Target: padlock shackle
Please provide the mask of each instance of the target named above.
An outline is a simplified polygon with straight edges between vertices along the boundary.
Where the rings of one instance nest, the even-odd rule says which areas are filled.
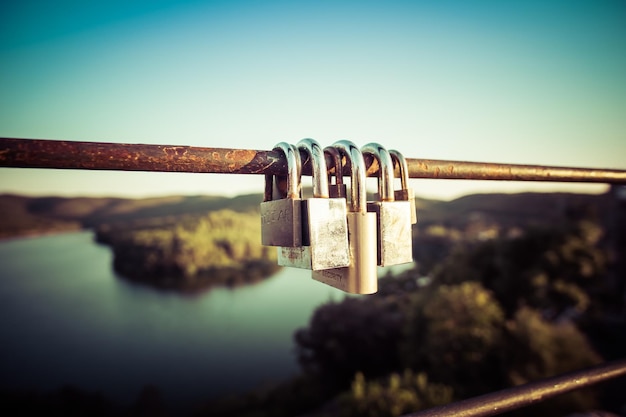
[[[377,161],[379,166],[378,175],[378,192],[380,201],[394,201],[394,172],[393,161],[389,153],[383,145],[374,142],[364,145],[361,149],[361,153],[373,156]]]
[[[343,176],[342,157],[340,152],[335,148],[331,146],[327,146],[329,147],[324,148],[324,153],[328,154],[331,158],[333,162],[333,166],[335,171],[335,185],[339,186],[343,185]],[[328,170],[328,179],[330,185],[330,180],[331,176],[330,174],[330,170]]]
[[[296,147],[285,142],[280,142],[274,146],[273,151],[281,151],[285,155],[287,162],[287,186],[285,198],[296,199],[300,198],[301,189],[301,185],[300,181],[302,168],[301,167],[301,161],[299,152]],[[267,180],[267,176],[266,179],[266,194],[268,189]],[[277,179],[284,179],[284,176],[278,176]]]
[[[327,174],[327,167],[323,150],[320,144],[313,139],[306,138],[299,141],[296,146],[297,146],[298,151],[303,150],[307,155],[311,165],[313,189],[313,198],[329,198],[329,186]]]
[[[263,201],[265,202],[272,201],[273,197],[274,185],[274,176],[271,174],[267,174],[266,173],[265,178],[264,198]]]
[[[390,154],[394,162],[398,164],[400,175],[401,185],[402,189],[408,189],[408,165],[403,155],[398,151],[393,149],[389,151],[389,155]]]
[[[338,149],[341,154],[346,157],[347,164],[349,164],[351,176],[351,182],[350,191],[351,195],[350,204],[350,212],[367,213],[366,189],[365,185],[366,175],[366,168],[363,156],[357,145],[348,140],[341,140],[334,143],[333,146]]]

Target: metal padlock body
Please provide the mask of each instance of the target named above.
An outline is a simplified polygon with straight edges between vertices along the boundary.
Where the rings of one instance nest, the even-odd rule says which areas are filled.
[[[394,162],[398,164],[399,168],[402,189],[394,191],[394,196],[396,201],[409,201],[411,208],[411,224],[416,224],[418,220],[415,199],[414,190],[408,186],[408,165],[403,155],[398,150],[388,150]]]
[[[300,193],[298,179],[300,175],[299,168],[296,158],[296,150],[283,141],[275,146],[273,150],[281,150],[286,156],[288,165],[287,194],[284,198],[273,200],[274,183],[273,176],[267,174],[266,178],[264,202],[260,204],[261,224],[262,244],[268,246],[283,246],[294,247],[302,245],[301,206]]]
[[[375,143],[369,143],[361,148],[363,154],[370,154],[377,160],[379,165],[378,188],[378,201],[367,202],[367,211],[376,213],[378,234],[377,249],[377,262],[379,266],[389,266],[413,262],[411,215],[410,201],[395,201],[393,190],[393,162],[389,153],[382,145]]]
[[[347,267],[316,271],[312,273],[313,279],[349,293],[360,294],[372,294],[377,292],[376,243],[377,239],[376,218],[375,213],[348,212],[347,215],[349,247],[351,264]]]
[[[283,266],[314,270],[315,271],[350,266],[350,259],[347,218],[345,199],[313,199],[306,199],[302,201],[302,223],[305,228],[303,235],[303,246],[297,247],[278,247],[278,265]],[[338,215],[341,211],[345,214]]]
[[[321,270],[348,266],[350,263],[347,222],[346,218],[347,212],[346,200],[342,198],[329,198],[328,189],[327,170],[323,151],[317,142],[311,139],[304,139],[298,143],[297,148],[306,151],[310,158],[313,174],[313,198],[302,199],[301,215],[302,223],[302,247],[282,247],[278,249],[278,264],[284,266],[315,270]]]
[[[371,294],[377,292],[377,273],[376,260],[377,252],[376,243],[377,239],[376,218],[375,214],[366,212],[365,165],[362,154],[356,145],[349,141],[342,140],[337,142],[333,145],[345,156],[350,166],[351,173],[350,202],[349,210],[347,214],[348,234],[350,254],[350,266],[312,272],[313,279],[350,293],[361,294]]]

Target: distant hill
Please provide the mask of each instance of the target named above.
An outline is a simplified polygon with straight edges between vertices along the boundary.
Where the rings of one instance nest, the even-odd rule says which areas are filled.
[[[237,212],[256,212],[262,199],[261,194],[242,195],[233,198],[214,196],[178,196],[138,199],[108,198],[95,198],[81,197],[77,198],[57,197],[29,197],[5,194],[0,196],[0,238],[3,238],[84,228],[94,228],[103,224],[120,224],[154,219],[171,218],[183,215],[200,215],[212,211],[227,209]]]
[[[610,231],[608,222],[612,217],[610,213],[611,199],[608,194],[599,195],[560,193],[520,193],[518,194],[478,194],[465,196],[449,202],[417,200],[418,223],[414,230],[413,256],[419,265],[421,273],[427,273],[447,257],[455,247],[479,244],[483,241],[500,238],[513,238],[521,236],[530,228],[566,228],[580,221],[591,221]]]
[[[443,224],[451,227],[464,228],[479,219],[484,222],[497,224],[506,228],[535,226],[545,224],[553,224],[561,221],[567,217],[591,217],[602,218],[609,209],[610,201],[608,194],[595,195],[591,194],[556,193],[525,193],[511,194],[496,193],[492,194],[475,194],[466,196],[447,202],[442,201],[417,199],[417,207],[420,226],[426,226],[436,224]]]
[[[80,221],[57,218],[39,213],[31,207],[33,200],[32,198],[13,195],[2,195],[0,198],[0,238],[4,238],[34,234],[39,234],[80,229],[82,226]]]
[[[87,228],[95,228],[103,224],[124,224],[168,219],[173,222],[181,215],[200,215],[213,211],[225,209],[243,213],[257,212],[262,198],[261,193],[238,196],[233,198],[217,196],[176,196],[140,199],[106,198],[29,197],[16,195],[0,195],[0,238]],[[519,194],[478,194],[466,196],[449,202],[416,198],[419,221],[418,229],[438,224],[462,230],[478,220],[483,223],[493,223],[507,228],[554,222],[580,212],[600,218],[607,212],[609,203],[608,195],[571,194],[567,193],[523,193]]]

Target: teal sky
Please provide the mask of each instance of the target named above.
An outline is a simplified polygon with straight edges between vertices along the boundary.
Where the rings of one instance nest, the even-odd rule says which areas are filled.
[[[268,149],[281,140],[293,143],[310,136],[325,146],[341,138],[361,145],[373,140],[402,151],[406,157],[626,169],[626,1],[609,1],[236,1],[213,2],[191,1],[22,1],[1,2],[0,16],[0,136],[10,137]],[[176,194],[233,194],[262,191],[261,176],[0,169],[0,191],[33,194],[142,196]],[[454,181],[411,180],[417,195],[446,199],[479,191],[555,190],[602,191],[602,186]]]

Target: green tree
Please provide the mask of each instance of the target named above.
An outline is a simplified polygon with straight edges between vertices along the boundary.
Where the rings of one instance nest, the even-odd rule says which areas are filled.
[[[503,311],[491,292],[482,287],[479,282],[466,282],[459,285],[445,285],[432,290],[428,297],[418,296],[407,312],[408,316],[401,352],[404,366],[414,369],[423,369],[436,380],[451,384],[459,395],[471,395],[492,389],[502,384],[497,360],[502,346],[505,321]]]
[[[404,316],[397,303],[390,299],[378,297],[371,298],[347,298],[339,303],[329,303],[316,310],[307,328],[299,329],[295,335],[298,358],[305,371],[326,377],[340,388],[346,387],[353,376],[359,371],[368,376],[384,375],[400,366],[396,352],[404,324]]]
[[[581,333],[573,323],[565,321],[555,323],[546,321],[538,311],[528,308],[522,308],[516,314],[514,318],[507,323],[507,336],[506,349],[501,352],[503,366],[509,384],[518,385],[580,369],[600,363],[601,359],[591,346],[585,335]],[[583,390],[554,398],[528,410],[523,411],[529,415],[566,415],[573,412],[589,410],[598,406],[595,390]]]
[[[478,281],[493,292],[501,304],[508,317],[512,317],[519,307],[528,306],[544,310],[555,317],[569,310],[582,314],[592,305],[591,299],[599,294],[606,294],[604,277],[606,272],[606,253],[597,245],[602,231],[596,224],[588,222],[580,222],[573,228],[565,230],[559,229],[535,229],[516,239],[497,239],[463,250],[459,249],[436,268],[433,274],[436,284],[453,284],[465,281]]]

